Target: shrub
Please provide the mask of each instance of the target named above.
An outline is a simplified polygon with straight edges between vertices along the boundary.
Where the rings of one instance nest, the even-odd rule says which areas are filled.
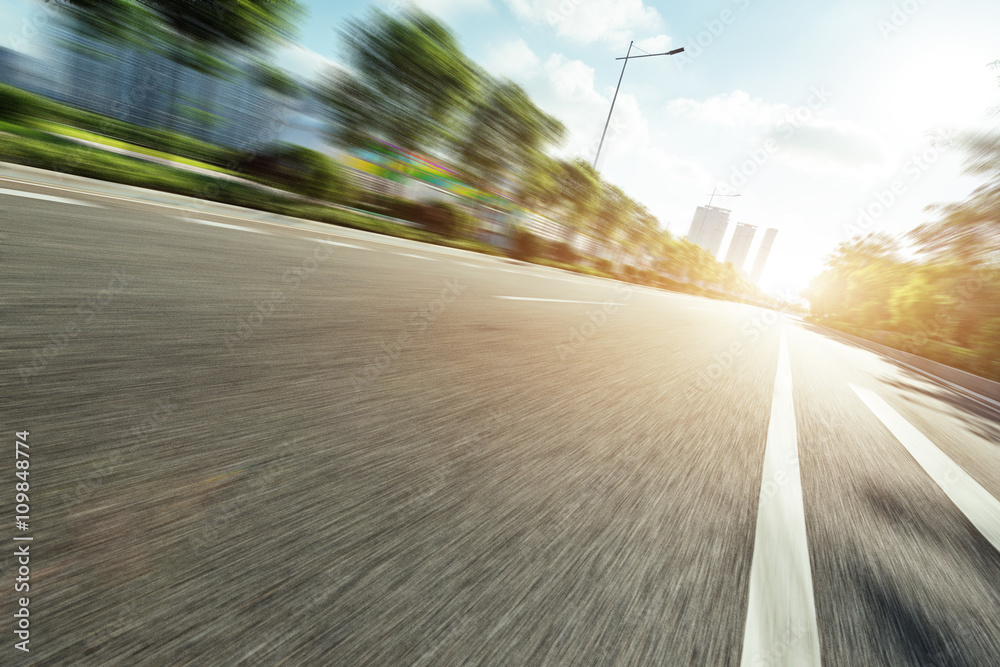
[[[460,206],[454,203],[441,201],[431,205],[435,210],[434,216],[437,227],[433,230],[447,237],[457,239],[469,238],[476,229],[476,220]]]
[[[522,227],[518,227],[514,237],[514,246],[511,253],[514,258],[524,261],[528,261],[533,258],[541,256],[545,245],[543,240],[526,229]]]
[[[36,105],[31,95],[19,89],[5,85],[0,85],[0,119],[5,120],[18,120],[35,115]]]
[[[137,145],[221,166],[237,169],[245,159],[236,150],[211,144],[188,136],[169,131],[136,125],[53,101],[45,97],[10,86],[0,85],[0,118],[19,120],[39,119],[70,126]]]
[[[606,274],[613,274],[613,269],[612,262],[608,259],[604,258],[594,258],[592,261],[594,268]]]
[[[551,244],[548,253],[551,259],[564,264],[576,264],[578,260],[577,254],[572,246],[565,242],[557,242]]]
[[[301,146],[284,144],[272,148],[251,158],[246,165],[247,172],[261,180],[304,196],[329,201],[347,201],[354,199],[351,184],[341,168],[332,160],[323,154]]]

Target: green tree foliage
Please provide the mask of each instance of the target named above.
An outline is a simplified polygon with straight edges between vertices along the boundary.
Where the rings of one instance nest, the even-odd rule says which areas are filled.
[[[457,151],[464,166],[476,182],[485,183],[501,174],[518,175],[532,172],[544,167],[547,149],[560,141],[566,132],[562,123],[541,111],[521,87],[509,80],[498,81],[484,73],[479,73],[478,91],[471,103],[464,131],[458,140]],[[522,186],[520,196],[530,196],[528,186]]]
[[[632,255],[651,253],[673,275],[684,274],[688,279],[718,286],[722,280],[730,291],[752,294],[756,289],[699,247],[686,241],[671,240],[654,215],[618,186],[605,182],[589,162],[580,159],[556,160],[547,152],[560,142],[566,130],[561,123],[538,108],[523,89],[511,81],[495,79],[473,64],[464,54],[452,33],[433,17],[416,8],[391,13],[374,9],[364,21],[352,21],[343,32],[347,69],[329,69],[322,89],[331,112],[333,140],[348,147],[363,148],[386,144],[417,153],[430,153],[458,163],[471,183],[485,190],[500,190],[525,207],[546,213],[569,228],[568,238],[558,244],[546,243],[522,228],[515,239],[516,253],[521,257],[543,256],[566,264],[577,259],[573,247],[577,234],[586,233],[624,247]]]
[[[827,269],[814,280],[806,293],[811,302],[813,313],[819,316],[854,322],[862,326],[879,328],[889,321],[889,300],[896,285],[896,278],[902,268],[898,255],[898,244],[896,240],[883,234],[871,234],[866,237],[842,243],[827,260]]]
[[[948,220],[927,226],[908,236],[916,244],[910,249],[918,251],[915,258],[904,259],[898,251],[899,241],[883,235],[872,235],[842,244],[827,260],[827,267],[811,284],[806,293],[813,315],[824,321],[891,345],[978,373],[1000,379],[1000,340],[995,335],[1000,318],[1000,273],[995,252],[983,246],[978,249],[971,248],[966,236],[947,229]]]
[[[253,65],[252,74],[259,85],[285,97],[293,98],[303,95],[307,88],[298,82],[281,69],[267,62],[259,61]]]
[[[523,193],[523,200],[526,207],[553,214],[564,202],[564,196],[561,182],[562,168],[559,162],[545,153],[537,155],[531,163],[525,178]]]
[[[338,138],[348,145],[363,146],[374,137],[408,150],[422,152],[444,147],[453,142],[461,119],[476,91],[476,76],[472,65],[449,30],[432,16],[414,8],[397,15],[374,10],[366,21],[350,21],[343,33],[349,71],[334,71],[329,74],[325,88],[339,128]]]
[[[598,193],[598,206],[591,228],[598,238],[611,239],[616,239],[631,219],[632,210],[636,204],[629,198],[621,188],[615,185],[602,181]]]
[[[322,153],[300,146],[289,144],[282,144],[255,156],[248,166],[248,171],[260,179],[305,196],[328,201],[349,201],[355,197],[350,184],[341,167]]]
[[[572,229],[578,232],[585,231],[591,226],[590,217],[600,203],[601,181],[599,174],[589,163],[581,159],[561,163],[562,173],[560,177],[565,200],[571,212],[568,221]]]
[[[302,5],[295,0],[66,0],[64,6],[86,26],[99,35],[121,39],[149,37],[149,30],[158,28],[160,24],[181,37],[208,47],[264,49],[283,39],[290,38],[303,11]]]

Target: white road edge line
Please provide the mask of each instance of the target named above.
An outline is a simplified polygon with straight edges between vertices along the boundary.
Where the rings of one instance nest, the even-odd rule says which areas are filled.
[[[429,261],[441,261],[439,259],[424,256],[406,253],[396,252],[391,253],[400,256],[421,259]]]
[[[967,398],[979,403],[985,407],[990,408],[995,410],[1000,409],[1000,402],[967,388],[940,377],[928,371],[923,370],[908,363],[894,358],[858,342],[849,340],[826,328],[827,331],[846,343],[858,345],[874,354],[878,355],[893,362],[901,364],[927,378],[939,383],[944,384],[962,394]]]
[[[269,232],[230,224],[211,221],[193,218],[182,218],[184,217],[178,219],[180,219],[195,223],[244,231],[261,234],[269,234]]]
[[[778,362],[763,464],[763,472],[750,577],[747,614],[740,666],[753,667],[762,664],[801,667],[821,666],[821,661],[799,468],[797,436],[792,390],[792,377],[785,330],[781,329]]]
[[[0,195],[8,195],[41,200],[68,204],[89,207],[104,208],[96,204],[79,200],[70,199],[56,196],[24,191],[0,188]]]
[[[494,295],[494,298],[509,300],[524,301],[549,302],[560,303],[569,303],[590,304],[603,305],[608,302],[591,301],[558,299],[550,298],[523,297],[513,296],[504,296]],[[612,304],[620,306],[628,304]]]
[[[995,548],[1000,552],[1000,502],[961,468],[922,433],[897,412],[875,392],[852,384],[851,388],[952,501]]]

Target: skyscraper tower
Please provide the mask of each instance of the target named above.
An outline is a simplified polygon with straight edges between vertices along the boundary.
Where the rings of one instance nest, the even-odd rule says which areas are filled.
[[[750,281],[756,284],[758,283],[762,274],[774,241],[779,231],[773,227],[766,230],[766,231],[759,248],[750,275]]]
[[[708,206],[699,206],[694,215],[688,235],[688,239],[705,249],[714,256],[718,255],[724,235],[728,227],[728,219],[731,210]]]
[[[742,274],[746,259],[757,228],[756,226],[743,223],[738,223],[726,254],[725,261],[733,264],[738,271]]]

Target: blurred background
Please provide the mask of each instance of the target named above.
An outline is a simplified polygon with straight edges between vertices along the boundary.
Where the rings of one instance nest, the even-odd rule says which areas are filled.
[[[743,191],[747,198],[692,209],[690,199],[704,196],[691,186],[683,197],[672,193],[684,177],[668,171],[660,181],[689,219],[671,227],[656,211],[675,213],[658,199],[652,209],[633,194],[648,191],[641,179],[610,179],[591,164],[594,142],[581,143],[581,133],[539,106],[520,83],[497,72],[518,69],[474,62],[445,21],[412,5],[362,9],[329,30],[338,61],[317,57],[310,72],[280,66],[302,31],[315,31],[304,2],[187,2],[115,0],[20,3],[22,30],[7,35],[12,48],[0,48],[0,158],[12,162],[116,181],[486,252],[598,275],[804,312],[829,325],[994,378],[999,376],[1000,293],[997,286],[1000,141],[990,120],[971,130],[937,128],[918,152],[875,173],[868,161],[846,180],[862,175],[869,196],[833,234],[797,214],[787,224],[730,225],[731,202],[755,211],[765,181],[818,132],[847,127],[830,109],[823,86],[811,86],[807,104],[764,107],[748,96],[740,107],[766,119],[763,135],[780,141],[774,162],[766,154],[748,175],[741,165],[712,188],[729,197],[762,166],[771,169]],[[965,200],[940,202],[914,218],[912,183],[939,160],[976,189]],[[677,99],[665,106],[675,116],[731,113],[738,98]],[[635,97],[625,95],[608,144],[633,145]],[[712,48],[695,40],[679,69],[714,68]],[[907,15],[873,22],[887,45],[897,31],[923,29]],[[549,20],[559,34],[590,9]],[[706,239],[698,236],[711,209],[721,221]],[[817,242],[836,248],[822,267],[815,255]],[[664,36],[641,43],[650,48],[676,45]],[[794,209],[798,189],[790,180],[783,191]],[[812,174],[838,196],[836,178]],[[889,149],[873,135],[867,147],[879,154]],[[846,134],[826,152],[845,151]],[[650,7],[649,23],[662,27],[662,18]],[[782,127],[795,141],[781,145]],[[724,235],[730,246],[724,257],[719,246]]]

